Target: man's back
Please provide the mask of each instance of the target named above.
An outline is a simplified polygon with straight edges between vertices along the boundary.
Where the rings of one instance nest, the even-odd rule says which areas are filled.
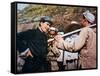
[[[82,65],[82,68],[86,68],[84,69],[89,68],[96,68],[96,33],[90,28],[86,29],[88,30],[87,34],[88,32],[87,37],[87,38],[85,42],[85,44],[81,50],[80,53],[80,61]]]

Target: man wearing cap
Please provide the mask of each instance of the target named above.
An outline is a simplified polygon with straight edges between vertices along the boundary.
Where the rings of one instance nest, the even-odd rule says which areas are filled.
[[[59,69],[57,61],[57,59],[60,55],[60,51],[54,46],[55,41],[50,41],[52,42],[48,42],[48,51],[49,51],[47,55],[47,58],[49,62],[50,66],[48,67],[50,67],[50,71],[58,71]],[[50,27],[48,34],[48,38],[50,39],[54,38],[57,34],[58,33],[58,29],[53,27]],[[48,41],[49,41],[49,40],[48,39]]]
[[[55,37],[55,39],[58,43],[56,46],[62,49],[64,49],[68,50],[72,52],[75,52],[80,50],[79,63],[79,69],[87,69],[96,68],[97,64],[96,66],[96,34],[92,29],[87,26],[89,26],[94,23],[95,19],[95,17],[91,12],[87,11],[83,13],[81,19],[80,20],[81,24],[85,27],[80,31],[78,39],[73,42],[73,44],[68,43],[70,42],[65,42],[61,36],[60,35]]]
[[[29,50],[26,54],[27,58],[25,60],[25,66],[24,64],[22,72],[26,73],[39,72],[44,72],[48,71],[48,67],[47,69],[48,65],[46,60],[47,52],[48,54],[47,48],[48,44],[47,43],[47,35],[46,35],[48,32],[49,28],[52,23],[50,17],[46,16],[43,16],[40,20],[39,27],[36,29],[34,29],[18,33],[17,34],[17,42],[16,40],[17,44],[17,50],[19,50],[19,52],[23,52],[24,51],[28,48]]]

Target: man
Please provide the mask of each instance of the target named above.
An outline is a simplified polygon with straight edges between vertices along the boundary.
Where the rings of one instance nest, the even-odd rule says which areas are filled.
[[[46,60],[47,52],[48,54],[47,48],[48,44],[47,43],[47,37],[46,33],[48,33],[49,27],[50,27],[52,23],[50,17],[46,16],[43,16],[40,20],[39,27],[36,29],[34,29],[18,33],[17,36],[17,50],[19,50],[19,52],[23,52],[25,50],[29,49],[29,50],[26,54],[27,58],[25,60],[25,64],[24,64],[22,72],[26,73],[39,72],[44,72],[48,71],[48,67],[47,69],[48,65]]]
[[[78,52],[70,52],[67,50],[65,51],[64,52],[64,61],[63,65],[65,66],[65,70],[67,70],[78,69],[78,65],[77,67],[78,63]],[[82,28],[80,24],[76,21],[71,21],[71,23],[69,24],[67,29],[66,30],[67,32],[71,32],[76,30]],[[78,38],[78,34],[76,34],[78,33],[74,34],[65,38],[66,39],[64,39],[66,43],[66,41],[69,42],[71,44],[73,44],[74,40],[77,40]]]
[[[57,61],[58,56],[59,58],[60,53],[58,49],[54,46],[55,41],[51,41],[53,42],[48,42],[48,52],[49,50],[47,57],[48,60],[50,65],[49,68],[50,66],[50,71],[58,71],[59,69]],[[50,39],[54,38],[57,34],[58,33],[58,29],[53,27],[52,26],[49,30],[48,37]],[[48,39],[48,41],[49,41],[49,40]]]
[[[80,20],[81,24],[85,27],[80,31],[78,39],[73,42],[73,44],[71,44],[67,42],[65,42],[61,36],[56,36],[55,39],[58,43],[56,46],[62,49],[64,49],[68,50],[72,52],[75,52],[80,50],[79,63],[79,68],[84,69],[96,68],[96,34],[92,29],[87,26],[90,26],[95,20],[95,18],[93,14],[88,11],[87,11],[83,13],[81,19]]]

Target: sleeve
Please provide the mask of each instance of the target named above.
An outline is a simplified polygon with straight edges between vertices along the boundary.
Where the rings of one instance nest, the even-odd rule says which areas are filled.
[[[79,50],[84,46],[88,36],[88,28],[86,27],[82,29],[77,40],[74,41],[73,44],[68,43],[70,42],[65,42],[64,40],[63,44],[64,48],[70,51],[78,51]]]
[[[32,30],[27,30],[29,31],[25,31],[23,32],[17,33],[17,39],[21,39],[24,40],[28,39],[32,32]]]
[[[25,51],[28,47],[27,46],[27,41],[34,32],[32,30],[28,30],[28,31],[21,32],[16,34],[16,48],[20,53]]]

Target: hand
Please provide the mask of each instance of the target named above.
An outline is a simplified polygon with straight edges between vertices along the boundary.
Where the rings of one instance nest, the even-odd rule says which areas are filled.
[[[52,39],[48,39],[48,43],[54,40],[53,37]]]
[[[26,53],[27,58],[29,56],[33,58],[33,56],[30,50]]]
[[[64,48],[63,45],[64,40],[61,35],[57,35],[56,37],[55,35],[55,44],[57,48],[63,49]]]
[[[64,41],[64,40],[61,35],[58,35],[53,38],[58,42],[60,42]]]

